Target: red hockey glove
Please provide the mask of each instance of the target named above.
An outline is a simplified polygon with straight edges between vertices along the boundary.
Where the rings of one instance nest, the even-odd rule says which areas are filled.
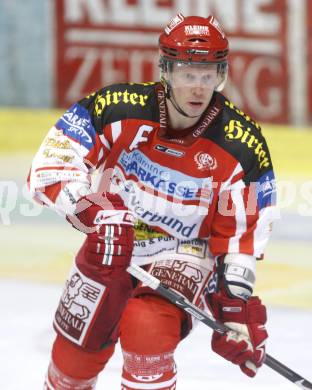
[[[223,335],[213,331],[212,340],[212,347],[213,351],[235,364],[239,365],[241,370],[247,375],[251,377],[255,377],[258,367],[262,366],[265,356],[265,342],[268,336],[267,332],[264,325],[266,322],[266,309],[258,297],[252,297],[246,302],[240,299],[234,299],[227,297],[223,290],[216,294],[212,294],[210,302],[212,308],[216,319],[220,320],[232,330]]]
[[[134,231],[133,232],[134,219],[132,213],[125,207],[123,202],[119,195],[108,193],[102,195],[94,194],[81,198],[77,204],[75,216],[67,216],[67,220],[77,229],[88,234],[78,257],[81,269],[89,265],[95,273],[99,274],[105,282],[109,281],[120,276],[126,269],[130,263],[133,249]],[[90,268],[85,270],[88,275]]]

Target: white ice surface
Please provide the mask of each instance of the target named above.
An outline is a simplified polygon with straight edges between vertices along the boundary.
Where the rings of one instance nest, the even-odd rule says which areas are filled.
[[[42,389],[43,380],[48,363],[51,345],[54,337],[54,332],[51,325],[54,312],[62,289],[61,285],[33,283],[1,279],[0,284],[0,305],[1,309],[0,330],[0,390],[33,390]],[[179,347],[176,353],[176,360],[178,367],[178,390],[236,390],[255,389],[272,390],[291,390],[297,387],[267,367],[261,368],[254,379],[250,379],[244,376],[237,367],[217,356],[210,349],[210,329],[201,324],[194,331]],[[268,327],[270,336],[267,349],[268,353],[308,379],[312,381],[312,312],[307,310],[289,309],[283,309],[268,307],[268,314],[269,318]],[[120,349],[118,348],[104,371],[99,378],[97,390],[120,390],[120,373],[122,362]]]

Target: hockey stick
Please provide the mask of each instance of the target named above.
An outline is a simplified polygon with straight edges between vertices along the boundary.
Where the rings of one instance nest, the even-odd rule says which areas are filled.
[[[196,306],[174,291],[163,284],[156,278],[135,264],[133,264],[128,267],[127,271],[133,276],[154,290],[174,304],[193,316],[200,321],[214,330],[222,334],[226,333],[230,329],[222,323],[216,320],[204,312]],[[264,363],[272,369],[292,382],[302,389],[312,389],[312,383],[302,377],[266,353],[266,355]]]

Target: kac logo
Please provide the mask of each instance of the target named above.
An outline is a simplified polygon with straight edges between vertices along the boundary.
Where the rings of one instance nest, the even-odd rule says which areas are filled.
[[[216,158],[211,156],[210,154],[202,152],[198,152],[194,157],[194,159],[197,165],[198,169],[203,171],[208,170],[212,170],[216,168],[217,167],[217,163]]]

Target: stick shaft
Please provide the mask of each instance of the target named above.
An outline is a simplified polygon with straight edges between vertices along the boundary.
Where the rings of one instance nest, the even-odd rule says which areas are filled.
[[[128,267],[128,272],[137,279],[154,290],[174,304],[193,316],[197,319],[216,331],[223,334],[227,332],[229,328],[206,313],[177,293],[164,285],[156,278],[135,264],[133,264]],[[267,354],[266,355],[264,363],[269,367],[295,384],[302,389],[312,389],[312,383],[307,380],[284,365],[274,358]]]

